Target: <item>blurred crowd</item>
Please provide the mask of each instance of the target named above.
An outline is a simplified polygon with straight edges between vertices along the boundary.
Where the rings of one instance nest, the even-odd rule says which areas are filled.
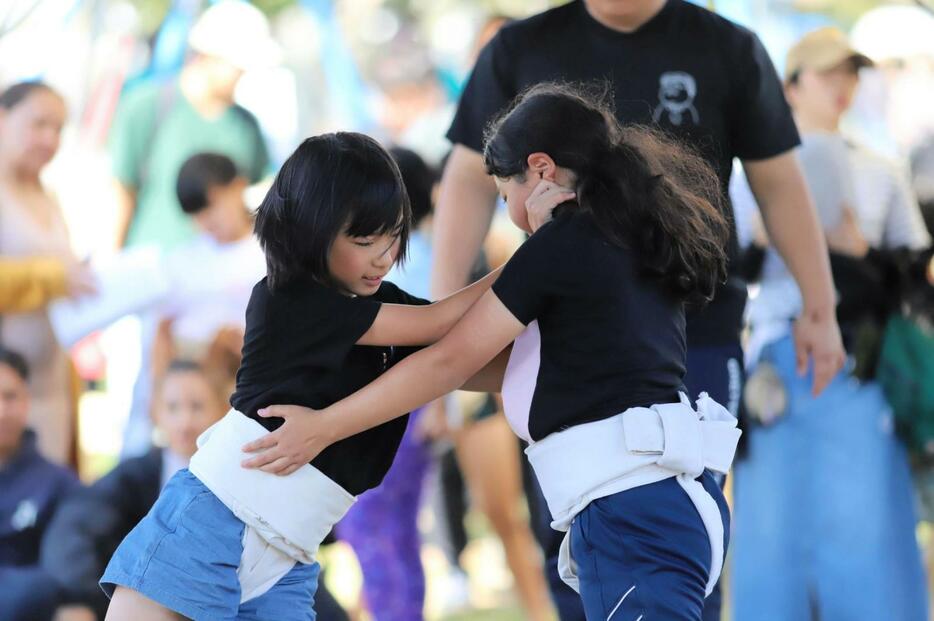
[[[391,148],[412,200],[414,223],[407,262],[388,278],[414,295],[431,299],[435,205],[456,183],[445,136],[454,117],[464,78],[509,18],[478,13],[454,25],[471,29],[456,72],[411,20],[397,19],[387,36],[369,35],[372,52],[361,55],[334,33],[345,27],[325,2],[298,2],[270,18],[249,2],[218,0],[202,10],[174,2],[140,68],[132,60],[95,82],[97,96],[78,119],[53,74],[14,81],[0,73],[0,203],[0,619],[103,620],[108,601],[96,583],[119,542],[150,509],[164,483],[189,462],[200,434],[226,413],[240,358],[246,303],[267,265],[252,228],[253,197],[302,135],[342,126],[371,133]],[[741,459],[729,478],[735,510],[730,580],[732,619],[856,619],[834,608],[856,588],[902,606],[887,619],[926,619],[929,536],[922,525],[934,519],[934,118],[896,116],[905,91],[930,104],[934,81],[934,55],[860,48],[839,29],[823,27],[796,38],[784,58],[774,58],[801,140],[797,155],[829,249],[847,365],[818,397],[800,374],[788,320],[802,309],[799,287],[768,237],[754,192],[738,167],[729,185],[739,246],[736,270],[748,284],[742,355],[731,390],[745,428]],[[464,519],[472,507],[485,517],[502,548],[522,615],[535,621],[573,618],[543,560],[549,555],[548,517],[519,445],[503,418],[501,397],[453,395],[415,412],[393,467],[381,487],[366,493],[330,539],[351,545],[364,576],[361,597],[346,610],[321,586],[315,604],[321,621],[366,616],[383,621],[422,619],[427,583],[420,553],[424,537],[440,544],[447,568],[442,579],[446,610],[469,608],[471,581],[462,558],[469,539]],[[65,205],[82,205],[81,182],[46,172],[74,124],[81,124],[83,142],[105,144],[109,191],[87,194],[110,205],[77,212]],[[475,278],[505,262],[523,240],[498,205],[472,271]],[[694,78],[672,75],[660,114],[691,116]],[[316,16],[316,52],[301,40],[309,33],[302,11]],[[918,7],[915,16],[934,32],[934,15]],[[418,521],[422,507],[436,516],[432,529]],[[315,99],[314,87],[344,93]]]

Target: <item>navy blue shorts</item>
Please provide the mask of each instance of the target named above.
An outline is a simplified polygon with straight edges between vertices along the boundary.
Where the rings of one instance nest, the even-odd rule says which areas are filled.
[[[571,552],[576,563],[585,615],[589,621],[701,621],[704,607],[704,598],[711,562],[711,547],[708,533],[692,501],[676,479],[670,478],[659,482],[634,488],[591,502],[575,519],[571,527]],[[716,501],[724,524],[726,550],[729,534],[729,512],[720,488],[710,473],[706,472],[699,480]]]

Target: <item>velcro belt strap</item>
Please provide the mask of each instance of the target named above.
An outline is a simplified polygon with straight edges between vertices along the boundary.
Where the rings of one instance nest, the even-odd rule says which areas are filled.
[[[626,446],[630,453],[640,455],[658,455],[657,465],[673,471],[697,477],[707,468],[722,473],[728,472],[732,463],[741,432],[736,427],[736,420],[720,405],[703,395],[698,401],[698,412],[685,403],[655,405],[650,408],[632,408],[624,413],[623,422]]]

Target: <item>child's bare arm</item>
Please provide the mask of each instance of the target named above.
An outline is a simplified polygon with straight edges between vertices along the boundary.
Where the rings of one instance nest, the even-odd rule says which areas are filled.
[[[259,411],[259,416],[285,418],[285,422],[280,428],[244,446],[243,451],[259,454],[243,462],[244,467],[261,469],[276,474],[289,474],[318,455],[326,446],[395,418],[466,384],[493,360],[499,357],[498,368],[504,368],[506,356],[504,350],[526,327],[491,293],[482,298],[456,327],[438,343],[406,358],[361,390],[322,411],[291,405],[273,405]]]
[[[502,268],[497,268],[478,281],[439,301],[425,306],[420,306],[397,304],[383,304],[369,330],[356,342],[360,345],[385,346],[406,346],[429,345],[440,340],[490,287],[499,275]]]
[[[481,280],[434,304],[427,306],[412,306],[383,304],[371,328],[357,343],[361,345],[429,345],[439,341],[495,281],[501,270],[502,265]],[[530,225],[534,231],[551,219],[552,213],[557,206],[574,199],[576,195],[574,191],[543,179],[535,188],[526,203]]]

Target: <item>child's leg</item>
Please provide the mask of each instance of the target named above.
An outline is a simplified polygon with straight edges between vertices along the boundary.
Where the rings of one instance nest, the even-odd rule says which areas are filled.
[[[587,620],[650,621],[656,619],[671,621],[701,621],[711,560],[711,548],[708,533],[693,503],[675,479],[671,479],[631,489],[594,501],[576,517],[571,529],[571,548],[580,581],[580,591]],[[712,482],[704,487],[713,494],[718,494],[718,488]]]
[[[131,610],[141,596],[188,618],[235,618],[238,609],[241,589],[237,573],[242,558],[244,525],[193,475],[186,469],[176,474],[168,483],[150,512],[125,538],[111,559],[100,582],[108,594],[120,586],[129,591],[110,607],[119,606],[119,610]]]
[[[141,594],[136,591],[117,585],[104,621],[178,621],[185,618]]]
[[[520,459],[516,438],[502,414],[474,423],[462,431],[456,439],[457,454],[472,497],[486,516],[502,541],[509,566],[515,578],[518,593],[530,621],[543,621],[553,618],[553,608],[543,570],[541,552],[533,536],[529,521],[522,511],[522,489]]]
[[[363,589],[367,606],[376,620],[407,621],[420,621],[423,617],[425,582],[420,557],[420,538],[417,527],[417,516],[423,481],[429,462],[427,449],[414,435],[416,416],[412,416],[392,466],[380,486],[363,494],[338,527],[338,535],[353,547],[362,568],[364,579]]]

